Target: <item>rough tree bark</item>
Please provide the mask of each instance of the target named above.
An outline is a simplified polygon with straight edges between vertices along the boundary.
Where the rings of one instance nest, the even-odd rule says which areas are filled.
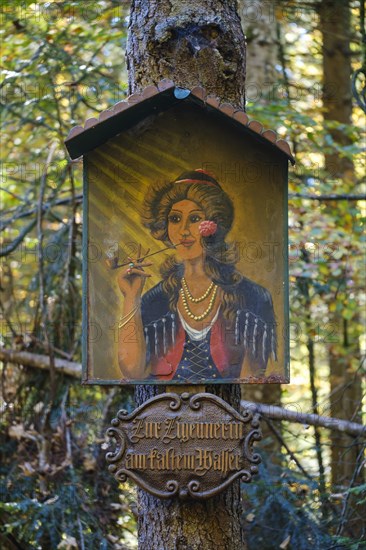
[[[203,86],[210,93],[241,108],[244,107],[245,61],[245,42],[236,8],[236,0],[197,0],[193,2],[189,0],[132,0],[131,7],[129,33],[127,52],[127,60],[130,93],[138,91],[150,84],[156,83],[165,78],[170,78],[179,86],[189,88],[199,85]]]
[[[186,0],[132,0],[127,53],[129,76],[129,92],[134,93],[165,78],[173,80],[177,86],[190,89],[200,84],[211,94],[240,108],[244,108],[245,62],[245,43],[235,0],[197,0],[193,2]],[[204,503],[193,502],[181,503],[177,500],[161,501],[139,489],[139,514],[138,529],[140,550],[198,550],[246,548],[240,519],[241,513],[240,484],[236,482],[225,493]],[[219,395],[237,409],[240,405],[240,386],[224,386],[218,387],[207,387],[206,390]],[[141,387],[136,388],[137,405],[165,389],[157,386]]]

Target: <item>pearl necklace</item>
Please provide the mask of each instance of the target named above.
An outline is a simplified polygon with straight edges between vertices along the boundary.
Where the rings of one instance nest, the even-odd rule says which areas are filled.
[[[182,298],[182,301],[184,309],[189,318],[190,318],[196,321],[200,321],[207,317],[211,312],[213,308],[218,288],[216,284],[214,289],[207,308],[206,309],[201,315],[197,315],[193,314],[191,310],[189,308],[185,293],[183,288],[180,289],[180,294]]]
[[[214,282],[212,282],[202,296],[198,297],[199,298],[194,298],[189,290],[187,283],[184,277],[183,276],[181,280],[182,282],[182,286],[184,290],[185,294],[191,302],[195,303],[199,303],[206,299],[209,295],[214,287],[215,285],[217,289],[217,285],[214,284]]]

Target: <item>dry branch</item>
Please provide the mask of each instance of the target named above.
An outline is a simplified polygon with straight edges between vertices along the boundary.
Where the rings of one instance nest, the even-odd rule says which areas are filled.
[[[366,426],[349,421],[336,418],[327,417],[310,413],[305,413],[286,409],[282,407],[251,402],[242,400],[241,405],[254,411],[267,418],[270,418],[274,420],[283,420],[308,425],[317,426],[346,433],[353,436],[362,436],[366,437]]]
[[[318,426],[332,430],[346,433],[353,436],[357,436],[366,437],[366,426],[361,424],[345,420],[307,413],[290,410],[279,406],[269,405],[242,400],[241,403],[242,407],[248,408],[260,414],[264,417],[276,420],[283,420],[295,423],[300,423],[306,425]],[[23,351],[19,351],[10,349],[0,348],[0,361],[6,363],[10,363],[49,370],[49,356]],[[79,363],[56,358],[55,363],[56,372],[61,372],[76,379],[81,377],[81,364]]]
[[[49,370],[50,366],[50,361],[48,356],[24,351],[19,351],[10,349],[0,348],[0,361],[7,363],[7,362],[26,366]],[[60,372],[75,378],[81,378],[81,363],[73,362],[57,358],[55,360],[55,366],[56,372]]]
[[[289,198],[301,198],[309,200],[328,201],[345,201],[343,200],[350,201],[362,201],[366,200],[366,194],[322,194],[318,195],[314,194],[296,193],[289,193]]]

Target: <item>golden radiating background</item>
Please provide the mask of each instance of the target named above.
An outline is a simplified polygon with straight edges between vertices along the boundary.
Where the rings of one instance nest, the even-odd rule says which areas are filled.
[[[120,263],[126,260],[128,255],[136,256],[138,243],[151,252],[164,248],[163,242],[155,241],[140,222],[143,200],[147,188],[156,181],[175,180],[183,171],[201,168],[212,172],[233,201],[235,208],[234,224],[228,239],[237,245],[240,259],[237,267],[242,274],[267,288],[272,295],[278,328],[278,362],[275,373],[285,375],[285,322],[284,285],[286,269],[284,260],[286,251],[283,236],[286,214],[284,208],[286,169],[286,160],[272,146],[265,146],[250,134],[243,136],[243,131],[228,125],[226,121],[198,107],[183,105],[150,117],[87,155],[88,203],[88,300],[89,316],[88,379],[120,380],[121,376],[117,362],[117,323],[122,310],[123,299],[116,282],[117,272],[108,268],[105,262],[108,255],[118,248]],[[154,265],[148,270],[153,276],[146,281],[144,292],[159,282],[159,267],[166,254],[175,254],[169,251],[151,258]]]

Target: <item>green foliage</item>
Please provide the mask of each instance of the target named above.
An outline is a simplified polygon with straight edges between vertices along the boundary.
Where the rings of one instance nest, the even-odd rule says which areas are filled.
[[[296,472],[285,467],[269,469],[264,466],[268,461],[268,457],[260,469],[260,479],[255,484],[246,486],[244,490],[244,503],[250,512],[246,515],[245,528],[247,532],[249,550],[255,549],[268,550],[279,548],[302,550],[323,550],[332,546],[332,539],[319,516],[319,510],[321,506],[319,499],[319,487],[316,479],[305,478]]]
[[[135,496],[131,487],[120,489],[104,465],[104,434],[111,417],[122,404],[127,408],[131,408],[131,395],[120,391],[111,393],[106,390],[83,389],[58,377],[57,384],[62,389],[48,412],[40,400],[48,401],[49,382],[43,373],[35,372],[33,378],[27,376],[27,385],[20,388],[12,408],[3,415],[0,426],[2,439],[0,479],[0,508],[2,520],[0,532],[14,535],[18,541],[29,545],[33,548],[62,548],[62,542],[76,540],[75,547],[94,548],[117,548],[122,541],[134,541],[135,518],[133,513]],[[47,429],[41,429],[48,416]]]
[[[46,3],[4,1],[2,5],[3,64],[5,68],[1,85],[2,128],[6,135],[3,145],[1,199],[4,215],[1,222],[3,251],[6,255],[1,267],[5,291],[1,293],[1,339],[4,346],[46,354],[50,344],[57,356],[81,361],[81,163],[70,163],[64,142],[70,128],[94,112],[98,112],[126,96],[126,78],[124,57],[127,7],[114,1]],[[129,394],[101,389],[85,389],[61,376],[50,382],[49,372],[23,370],[20,366],[5,365],[3,369],[1,435],[0,506],[2,522],[0,531],[33,548],[122,548],[122,542],[134,543],[133,493],[130,487],[120,490],[105,468],[103,444],[105,427],[120,406],[129,406]],[[37,228],[36,219],[39,214],[42,194],[42,231]]]

